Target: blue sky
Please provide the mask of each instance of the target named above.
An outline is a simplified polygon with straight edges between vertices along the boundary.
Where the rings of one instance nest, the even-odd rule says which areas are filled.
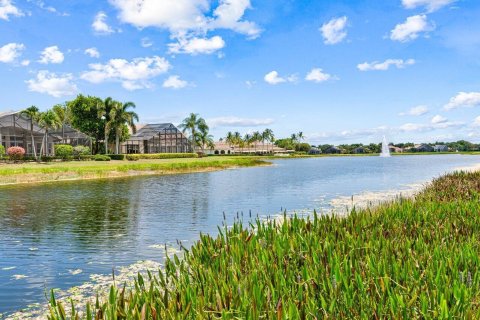
[[[249,132],[270,127],[279,138],[301,130],[313,144],[325,143],[380,142],[384,134],[392,141],[480,140],[480,2],[476,0],[299,1],[291,0],[114,0],[105,1],[36,0],[0,0],[0,110],[18,110],[34,104],[43,109],[73,98],[80,93],[135,102],[142,122],[180,122],[189,112],[195,112],[206,118],[216,139],[229,131]]]

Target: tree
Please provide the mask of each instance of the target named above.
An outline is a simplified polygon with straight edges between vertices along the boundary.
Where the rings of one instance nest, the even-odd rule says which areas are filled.
[[[209,128],[207,124],[203,121],[198,126],[198,131],[196,134],[196,139],[197,143],[201,148],[202,149],[202,153],[204,153],[205,146],[206,147],[212,147],[212,145],[214,149],[214,145],[213,136],[209,134]]]
[[[42,141],[42,151],[43,149],[45,155],[48,155],[48,134],[49,130],[59,128],[62,124],[56,113],[52,110],[48,110],[40,114],[39,121],[39,125],[45,130],[44,141],[43,143]]]
[[[78,95],[75,99],[66,103],[70,117],[70,123],[74,128],[91,137],[94,139],[93,150],[94,155],[99,152],[100,141],[102,140],[105,134],[105,121],[100,119],[99,114],[99,110],[103,105],[103,101],[99,97]]]
[[[22,111],[21,112],[22,115],[27,116],[30,120],[30,130],[31,140],[34,158],[37,159],[37,157],[35,141],[33,133],[33,121],[38,122],[39,120],[40,114],[39,110],[36,106],[32,106]]]
[[[258,142],[262,141],[262,134],[261,136],[260,132],[257,131],[252,134],[252,141],[255,145],[255,154],[257,151],[257,144]]]
[[[206,125],[206,124],[205,120],[195,113],[191,113],[187,118],[185,118],[179,126],[180,130],[181,128],[184,134],[186,131],[190,131],[190,136],[191,142],[194,149],[197,145],[197,139],[196,141],[197,136],[196,134],[198,130],[199,126]]]
[[[244,143],[241,135],[237,130],[233,135],[233,140],[235,146],[236,144],[239,148],[243,147]]]
[[[135,120],[138,122],[139,118],[137,114],[132,111],[127,110],[136,107],[133,102],[119,103],[121,102],[113,102],[109,115],[109,120],[106,126],[106,134],[112,129],[115,133],[115,154],[120,154],[120,145],[122,133],[125,126],[130,127],[133,133],[137,133],[136,132]],[[108,141],[108,134],[106,139]]]
[[[262,133],[262,138],[263,144],[267,141],[271,143],[275,142],[274,141],[274,135],[272,130],[267,128]],[[267,153],[268,151],[268,146],[267,148]]]
[[[230,149],[235,143],[234,138],[234,134],[230,131],[229,131],[226,136],[225,140],[226,142],[229,146]]]
[[[105,154],[108,154],[109,133],[111,130],[115,130],[115,125],[114,121],[112,121],[111,117],[114,106],[119,104],[119,102],[114,101],[111,97],[107,97],[106,99],[97,104],[97,122],[99,119],[103,122],[104,134]]]
[[[62,143],[65,143],[65,125],[70,123],[70,114],[69,109],[64,105],[58,104],[54,106],[53,107],[52,109],[57,115],[62,124],[61,126],[62,128]]]

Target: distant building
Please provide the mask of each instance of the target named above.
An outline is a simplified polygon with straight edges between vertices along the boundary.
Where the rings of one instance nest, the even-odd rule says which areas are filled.
[[[358,147],[354,149],[353,152],[355,154],[362,154],[366,153],[366,149],[363,147]]]
[[[338,154],[342,153],[342,150],[334,146],[332,146],[328,148],[324,151],[324,153],[329,154]]]
[[[321,149],[314,147],[312,147],[309,152],[310,155],[317,155],[322,153]]]
[[[140,154],[157,153],[181,153],[194,152],[190,142],[186,136],[177,128],[172,123],[165,123],[161,124],[148,124],[141,127],[136,133],[131,135],[130,138],[121,145],[121,153],[131,154],[142,153]]]
[[[434,147],[431,146],[426,144],[422,144],[420,145],[415,147],[416,151],[419,152],[434,152]]]
[[[435,152],[448,152],[449,150],[448,146],[446,145],[436,145],[433,147]]]
[[[402,153],[403,151],[403,149],[395,146],[390,145],[392,146],[389,146],[389,149],[391,153]]]
[[[215,155],[243,154],[281,154],[290,153],[285,149],[277,146],[271,143],[267,143],[257,142],[247,146],[241,147],[237,145],[229,144],[224,141],[215,142],[213,150],[206,148],[205,151],[206,154]]]

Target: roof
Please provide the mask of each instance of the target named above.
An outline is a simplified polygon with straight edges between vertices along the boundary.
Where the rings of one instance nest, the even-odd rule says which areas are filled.
[[[176,128],[172,123],[162,123],[158,124],[147,124],[143,126],[134,134],[132,134],[129,140],[143,140],[146,138],[150,139],[151,138],[160,134],[169,133],[180,133],[181,131]]]

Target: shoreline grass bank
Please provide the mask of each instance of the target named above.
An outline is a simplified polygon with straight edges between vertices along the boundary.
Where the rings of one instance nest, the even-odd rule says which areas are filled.
[[[40,164],[36,163],[8,164],[0,165],[0,186],[23,184],[56,182],[61,181],[83,180],[94,179],[106,179],[146,175],[162,175],[188,173],[203,172],[227,169],[231,168],[269,165],[270,163],[259,157],[209,157],[204,158],[165,159],[155,160],[141,160],[133,162],[125,161],[118,161],[98,162],[94,161],[82,162],[61,162]]]
[[[377,319],[384,318],[423,319],[480,318],[480,214],[480,172],[449,174],[435,180],[412,199],[403,199],[363,210],[353,210],[347,217],[323,216],[314,215],[309,219],[297,218],[257,222],[247,226],[238,221],[230,228],[219,227],[219,236],[202,235],[197,243],[184,251],[183,258],[174,257],[166,262],[165,269],[137,279],[132,290],[124,290],[121,283],[102,294],[106,298],[77,314],[80,319],[212,319],[257,319],[262,318],[275,319],[354,318]],[[65,306],[51,299],[50,320],[66,319]]]

